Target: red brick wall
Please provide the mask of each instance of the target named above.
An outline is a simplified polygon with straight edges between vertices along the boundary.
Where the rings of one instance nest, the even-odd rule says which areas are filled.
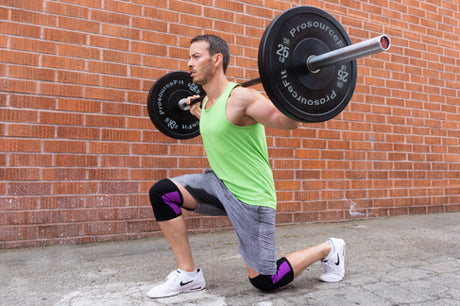
[[[279,198],[278,223],[327,222],[409,214],[460,211],[460,46],[459,3],[446,0],[406,1],[378,1],[379,5],[357,0],[327,1],[244,0],[240,1],[116,0],[0,0],[0,248],[65,243],[79,243],[143,237],[160,234],[147,197],[149,187],[160,178],[202,171],[207,165],[200,138],[184,141],[173,140],[159,133],[147,118],[146,101],[148,90],[155,80],[169,71],[186,69],[189,38],[202,33],[217,33],[228,41],[234,56],[228,74],[238,82],[257,77],[257,47],[264,29],[275,16],[295,5],[313,5],[330,12],[344,25],[354,43],[386,32],[393,42],[390,51],[358,60],[359,70],[358,83],[351,104],[336,118],[324,123],[304,124],[296,131],[267,130],[267,137]],[[193,232],[229,228],[229,220],[186,214],[189,227]]]

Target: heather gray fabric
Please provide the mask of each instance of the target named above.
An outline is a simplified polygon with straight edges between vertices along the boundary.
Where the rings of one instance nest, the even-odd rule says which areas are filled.
[[[199,207],[193,212],[211,216],[228,216],[232,224],[239,239],[240,244],[239,251],[246,263],[253,269],[260,274],[271,275],[275,274],[277,270],[276,259],[275,225],[275,218],[276,210],[266,207],[248,205],[240,201],[228,190],[224,184],[215,174],[212,170],[207,170],[202,174],[191,174],[172,178],[172,180],[180,184],[198,201]]]

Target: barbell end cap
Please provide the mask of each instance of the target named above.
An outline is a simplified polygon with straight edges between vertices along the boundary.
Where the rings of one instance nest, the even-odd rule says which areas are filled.
[[[379,40],[380,46],[383,51],[387,51],[390,47],[390,40],[388,36],[384,35],[382,35]]]

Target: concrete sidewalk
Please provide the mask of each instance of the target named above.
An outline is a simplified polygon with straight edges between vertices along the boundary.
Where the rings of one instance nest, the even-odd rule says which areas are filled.
[[[204,291],[158,300],[150,300],[144,295],[155,284],[162,281],[176,265],[165,238],[155,238],[109,243],[75,246],[53,246],[42,248],[11,250],[0,250],[0,305],[221,305],[460,305],[460,213],[446,213],[444,214],[407,216],[329,224],[313,224],[282,227],[277,228],[278,255],[282,255],[323,241],[330,237],[341,237],[347,241],[346,274],[344,280],[338,283],[323,283],[318,280],[321,271],[320,264],[316,263],[286,287],[270,294],[259,292],[249,284],[243,260],[238,253],[238,242],[234,231],[191,235],[190,240],[196,263],[203,269],[208,288]]]

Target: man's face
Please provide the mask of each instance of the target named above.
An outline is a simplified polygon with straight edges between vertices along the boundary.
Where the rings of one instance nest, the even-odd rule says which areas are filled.
[[[209,53],[209,46],[208,42],[204,41],[198,41],[191,44],[190,49],[190,59],[188,64],[193,82],[200,85],[204,85],[211,79],[213,72],[212,58]]]

